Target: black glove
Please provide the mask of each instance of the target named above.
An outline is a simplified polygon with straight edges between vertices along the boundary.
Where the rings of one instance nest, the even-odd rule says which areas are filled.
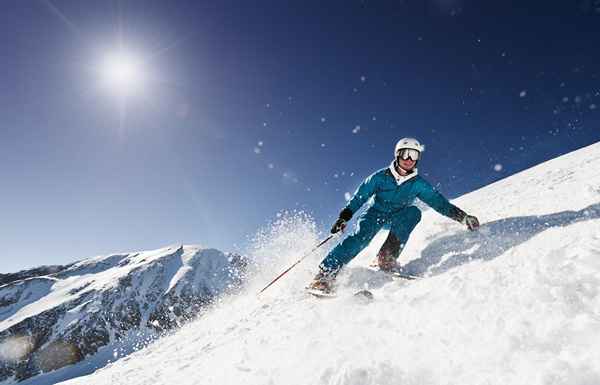
[[[334,234],[340,231],[344,231],[344,230],[346,226],[346,221],[341,218],[338,218],[332,227],[330,231],[333,235]]]
[[[461,222],[467,226],[469,230],[474,231],[478,229],[480,225],[478,220],[477,217],[470,215],[466,214]]]
[[[351,210],[347,208],[345,208],[340,212],[339,217],[334,224],[330,230],[332,234],[334,234],[345,229],[346,225],[346,222],[350,220],[351,219],[353,214]]]

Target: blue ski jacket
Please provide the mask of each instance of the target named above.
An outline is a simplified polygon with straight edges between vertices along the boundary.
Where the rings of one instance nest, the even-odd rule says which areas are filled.
[[[362,182],[345,208],[349,210],[354,214],[372,197],[374,197],[369,209],[374,209],[383,213],[387,213],[392,214],[402,210],[413,204],[416,198],[421,200],[441,214],[460,222],[466,215],[466,213],[451,203],[428,182],[415,171],[414,174],[402,178],[399,181],[392,171],[390,167],[379,170],[368,177]]]

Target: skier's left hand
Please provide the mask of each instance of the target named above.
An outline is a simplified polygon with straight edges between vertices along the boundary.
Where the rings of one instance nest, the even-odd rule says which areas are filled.
[[[474,231],[478,229],[480,225],[478,220],[477,217],[470,215],[466,215],[463,220],[462,222],[467,226],[469,230]]]
[[[346,221],[343,219],[341,218],[337,218],[339,219],[335,222],[330,231],[333,234],[335,234],[339,232],[340,231],[344,231],[346,227]]]

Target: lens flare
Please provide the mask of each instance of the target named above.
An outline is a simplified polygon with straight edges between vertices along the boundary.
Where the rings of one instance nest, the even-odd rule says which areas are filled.
[[[83,357],[79,349],[72,343],[64,341],[54,341],[49,344],[37,352],[37,356],[36,358],[38,367],[44,372],[49,372],[80,361]]]
[[[33,337],[29,336],[12,336],[0,342],[0,361],[16,362],[24,358],[32,351],[34,346],[34,342]]]

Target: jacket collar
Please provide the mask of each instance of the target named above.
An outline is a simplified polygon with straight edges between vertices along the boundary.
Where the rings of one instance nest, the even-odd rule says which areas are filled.
[[[411,173],[405,176],[400,175],[396,170],[395,165],[395,161],[392,161],[391,166],[390,164],[389,169],[397,184],[398,185],[400,185],[405,182],[413,178],[418,175],[418,169],[414,168]]]

